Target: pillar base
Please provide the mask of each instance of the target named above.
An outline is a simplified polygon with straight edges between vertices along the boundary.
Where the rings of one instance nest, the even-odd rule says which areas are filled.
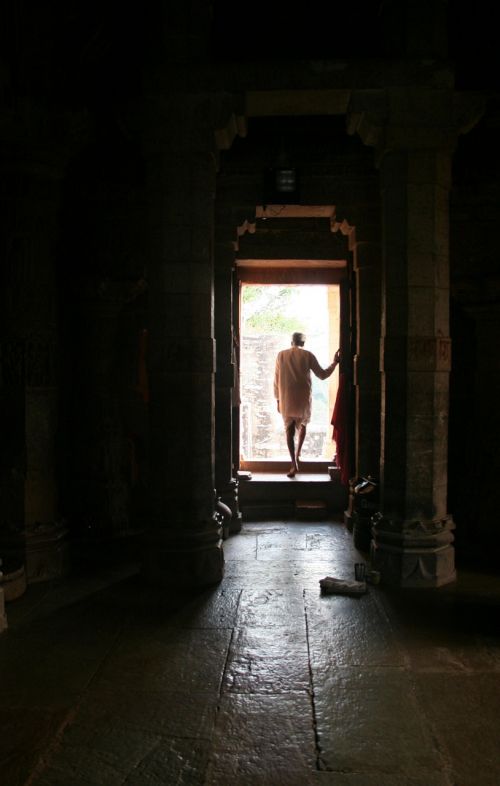
[[[224,575],[224,557],[222,545],[222,533],[218,527],[215,535],[213,531],[177,532],[173,533],[162,531],[146,533],[144,537],[142,568],[142,572],[146,580],[153,584],[177,588],[181,590],[194,589],[219,583]]]
[[[25,569],[27,584],[61,578],[68,574],[70,565],[68,531],[62,523],[56,522],[48,522],[29,526],[3,535],[0,542],[0,551],[5,560],[4,567],[4,573],[14,576],[19,569]]]
[[[0,593],[3,593],[3,601],[7,603],[17,599],[23,595],[27,588],[27,584],[25,566],[23,565],[10,573],[0,573]],[[1,613],[1,600],[0,602],[0,615]]]
[[[222,502],[228,506],[232,513],[232,517],[229,523],[229,534],[234,534],[241,531],[242,525],[242,514],[239,508],[239,498],[238,494],[239,482],[235,479],[231,479],[220,491],[220,495]]]
[[[26,571],[28,584],[62,577],[68,574],[70,564],[69,555],[68,532],[64,526],[58,523],[46,523],[26,530],[25,536],[26,552]]]
[[[455,560],[455,551],[452,545],[454,538],[452,532],[454,525],[451,517],[437,520],[421,521],[394,521],[379,514],[373,516],[372,537],[370,552],[372,567],[381,573],[381,580],[384,584],[408,588],[435,588],[456,581]]]

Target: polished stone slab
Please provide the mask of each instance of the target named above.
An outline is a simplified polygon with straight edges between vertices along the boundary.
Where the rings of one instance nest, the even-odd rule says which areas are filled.
[[[466,572],[456,586],[426,593],[398,592],[370,584],[362,597],[321,595],[319,580],[327,575],[352,580],[355,562],[363,560],[346,529],[337,522],[248,522],[226,541],[226,574],[221,583],[206,590],[174,592],[147,586],[134,566],[101,570],[29,589],[9,616],[10,629],[0,637],[0,760],[5,786],[160,786],[177,783],[186,786],[480,786],[497,786],[500,767],[497,713],[500,702],[500,635],[497,612],[500,607],[500,578]]]

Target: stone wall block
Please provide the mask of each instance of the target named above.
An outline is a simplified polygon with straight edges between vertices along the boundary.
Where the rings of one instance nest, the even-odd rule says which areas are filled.
[[[191,228],[191,240],[190,247],[191,251],[189,259],[195,264],[199,266],[203,265],[208,268],[211,268],[213,264],[213,253],[212,224],[207,225],[204,221]],[[210,218],[212,218],[212,205],[209,206]]]
[[[406,286],[396,286],[386,286],[384,299],[385,305],[384,315],[385,319],[385,333],[386,339],[401,335],[407,331],[408,309],[408,302],[409,294]],[[401,277],[406,274],[401,273]]]
[[[164,261],[164,265],[185,263],[193,259],[192,240],[190,233],[186,231],[186,226],[183,224],[175,225],[171,223],[162,227],[158,227],[158,241],[156,245],[160,254],[160,259]]]
[[[440,380],[439,376],[433,372],[409,371],[407,377],[407,396],[412,408],[412,415],[424,418],[431,419],[434,417],[436,410],[436,386]]]
[[[433,287],[410,287],[408,293],[408,316],[407,320],[408,332],[410,339],[414,336],[431,336],[435,335],[436,304],[437,298],[437,292]]]
[[[434,430],[435,419],[433,412],[429,415],[425,414],[427,410],[432,409],[432,398],[430,402],[424,400],[421,404],[413,405],[413,400],[410,395],[409,400],[411,407],[411,415],[408,419],[406,431],[408,443],[408,456],[413,455],[414,446],[411,442],[423,439],[427,434],[431,443]]]
[[[150,341],[153,353],[156,334],[160,334],[163,340],[180,339],[186,336],[193,339],[202,339],[212,333],[213,307],[211,300],[203,293],[186,293],[172,292],[165,293],[163,311],[157,315],[151,326]],[[168,348],[163,348],[163,352],[168,352]]]
[[[353,365],[353,375],[354,383],[366,390],[380,390],[380,383],[378,349],[379,342],[378,340],[374,342],[377,352],[370,356],[367,352],[365,355],[355,355]]]
[[[169,258],[168,262],[161,268],[156,278],[157,294],[161,293],[165,295],[194,293],[206,295],[210,296],[212,288],[212,282],[211,269],[209,265],[195,263],[190,259],[179,259],[179,261],[173,261]]]
[[[438,339],[450,336],[449,335],[450,327],[450,296],[449,287],[435,287],[435,313],[434,334],[437,335]]]
[[[215,373],[215,340],[210,338],[200,338],[185,336],[172,336],[169,332],[158,337],[149,354],[148,366],[152,376],[152,391],[157,389],[157,381],[162,379],[170,384],[170,374],[179,373],[193,374],[198,373]]]
[[[407,346],[406,357],[407,368],[409,372],[444,372],[449,370],[451,365],[451,339],[444,337],[440,337],[436,338],[432,336],[409,336],[406,341]]]
[[[403,379],[397,382],[397,374],[402,374],[406,372],[407,364],[406,352],[407,348],[407,336],[399,334],[387,334],[381,338],[380,345],[380,366],[382,370],[389,371],[395,383],[400,385],[403,391],[406,383]]]
[[[429,258],[429,255],[420,250],[412,250],[408,254],[407,278],[409,287],[429,287],[434,286],[436,282],[436,265],[434,257]]]
[[[409,213],[407,219],[408,232],[407,239],[408,246],[412,251],[416,250],[422,253],[432,254],[435,250],[435,230],[436,226],[435,209],[435,190],[431,185],[423,184],[411,184],[408,190],[407,201]]]

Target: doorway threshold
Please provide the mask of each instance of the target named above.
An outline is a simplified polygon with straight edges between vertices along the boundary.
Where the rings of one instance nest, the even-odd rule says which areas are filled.
[[[334,482],[327,472],[322,473],[302,472],[299,471],[294,477],[290,478],[287,475],[288,467],[287,470],[282,472],[252,472],[250,478],[240,478],[240,489],[242,483],[258,482],[277,483],[281,482],[294,484],[301,483],[330,483]]]
[[[348,501],[348,489],[340,483],[340,478],[328,474],[326,462],[319,472],[317,467],[313,468],[317,471],[301,471],[291,479],[286,476],[290,463],[284,463],[279,469],[267,467],[266,471],[250,470],[247,466],[239,473],[238,494],[241,511],[245,520],[261,520],[265,518],[296,518],[299,510],[305,502],[314,512],[314,504],[326,514],[342,513],[345,509]]]
[[[280,460],[261,460],[250,461],[241,461],[238,475],[243,479],[243,475],[250,473],[252,477],[261,476],[285,476],[290,468],[290,459]],[[302,459],[300,462],[300,469],[298,475],[303,477],[313,475],[324,477],[330,480],[329,471],[333,464],[333,461],[322,460]]]

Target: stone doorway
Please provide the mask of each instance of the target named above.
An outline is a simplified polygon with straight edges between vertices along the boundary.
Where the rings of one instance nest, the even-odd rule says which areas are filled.
[[[246,463],[274,464],[288,461],[288,454],[281,416],[277,410],[273,394],[274,364],[277,353],[290,345],[290,336],[294,330],[300,330],[307,335],[306,348],[315,354],[322,366],[327,366],[339,345],[340,324],[339,284],[250,284],[242,282],[240,289],[240,461]],[[338,375],[334,374],[327,380],[320,380],[312,375],[312,415],[302,453],[303,462],[331,462],[333,449],[330,422],[338,387]]]
[[[341,326],[340,313],[340,282],[347,276],[345,260],[238,260],[239,297],[238,322],[240,358],[239,464],[240,470],[262,473],[282,473],[288,468],[289,462],[281,419],[277,411],[273,391],[274,362],[277,351],[289,346],[292,329],[302,329],[308,336],[307,348],[315,353],[321,365],[328,365],[340,343]],[[327,381],[313,380],[313,415],[303,451],[303,473],[326,473],[335,453],[335,444],[332,440],[330,422],[338,387],[338,373]]]

